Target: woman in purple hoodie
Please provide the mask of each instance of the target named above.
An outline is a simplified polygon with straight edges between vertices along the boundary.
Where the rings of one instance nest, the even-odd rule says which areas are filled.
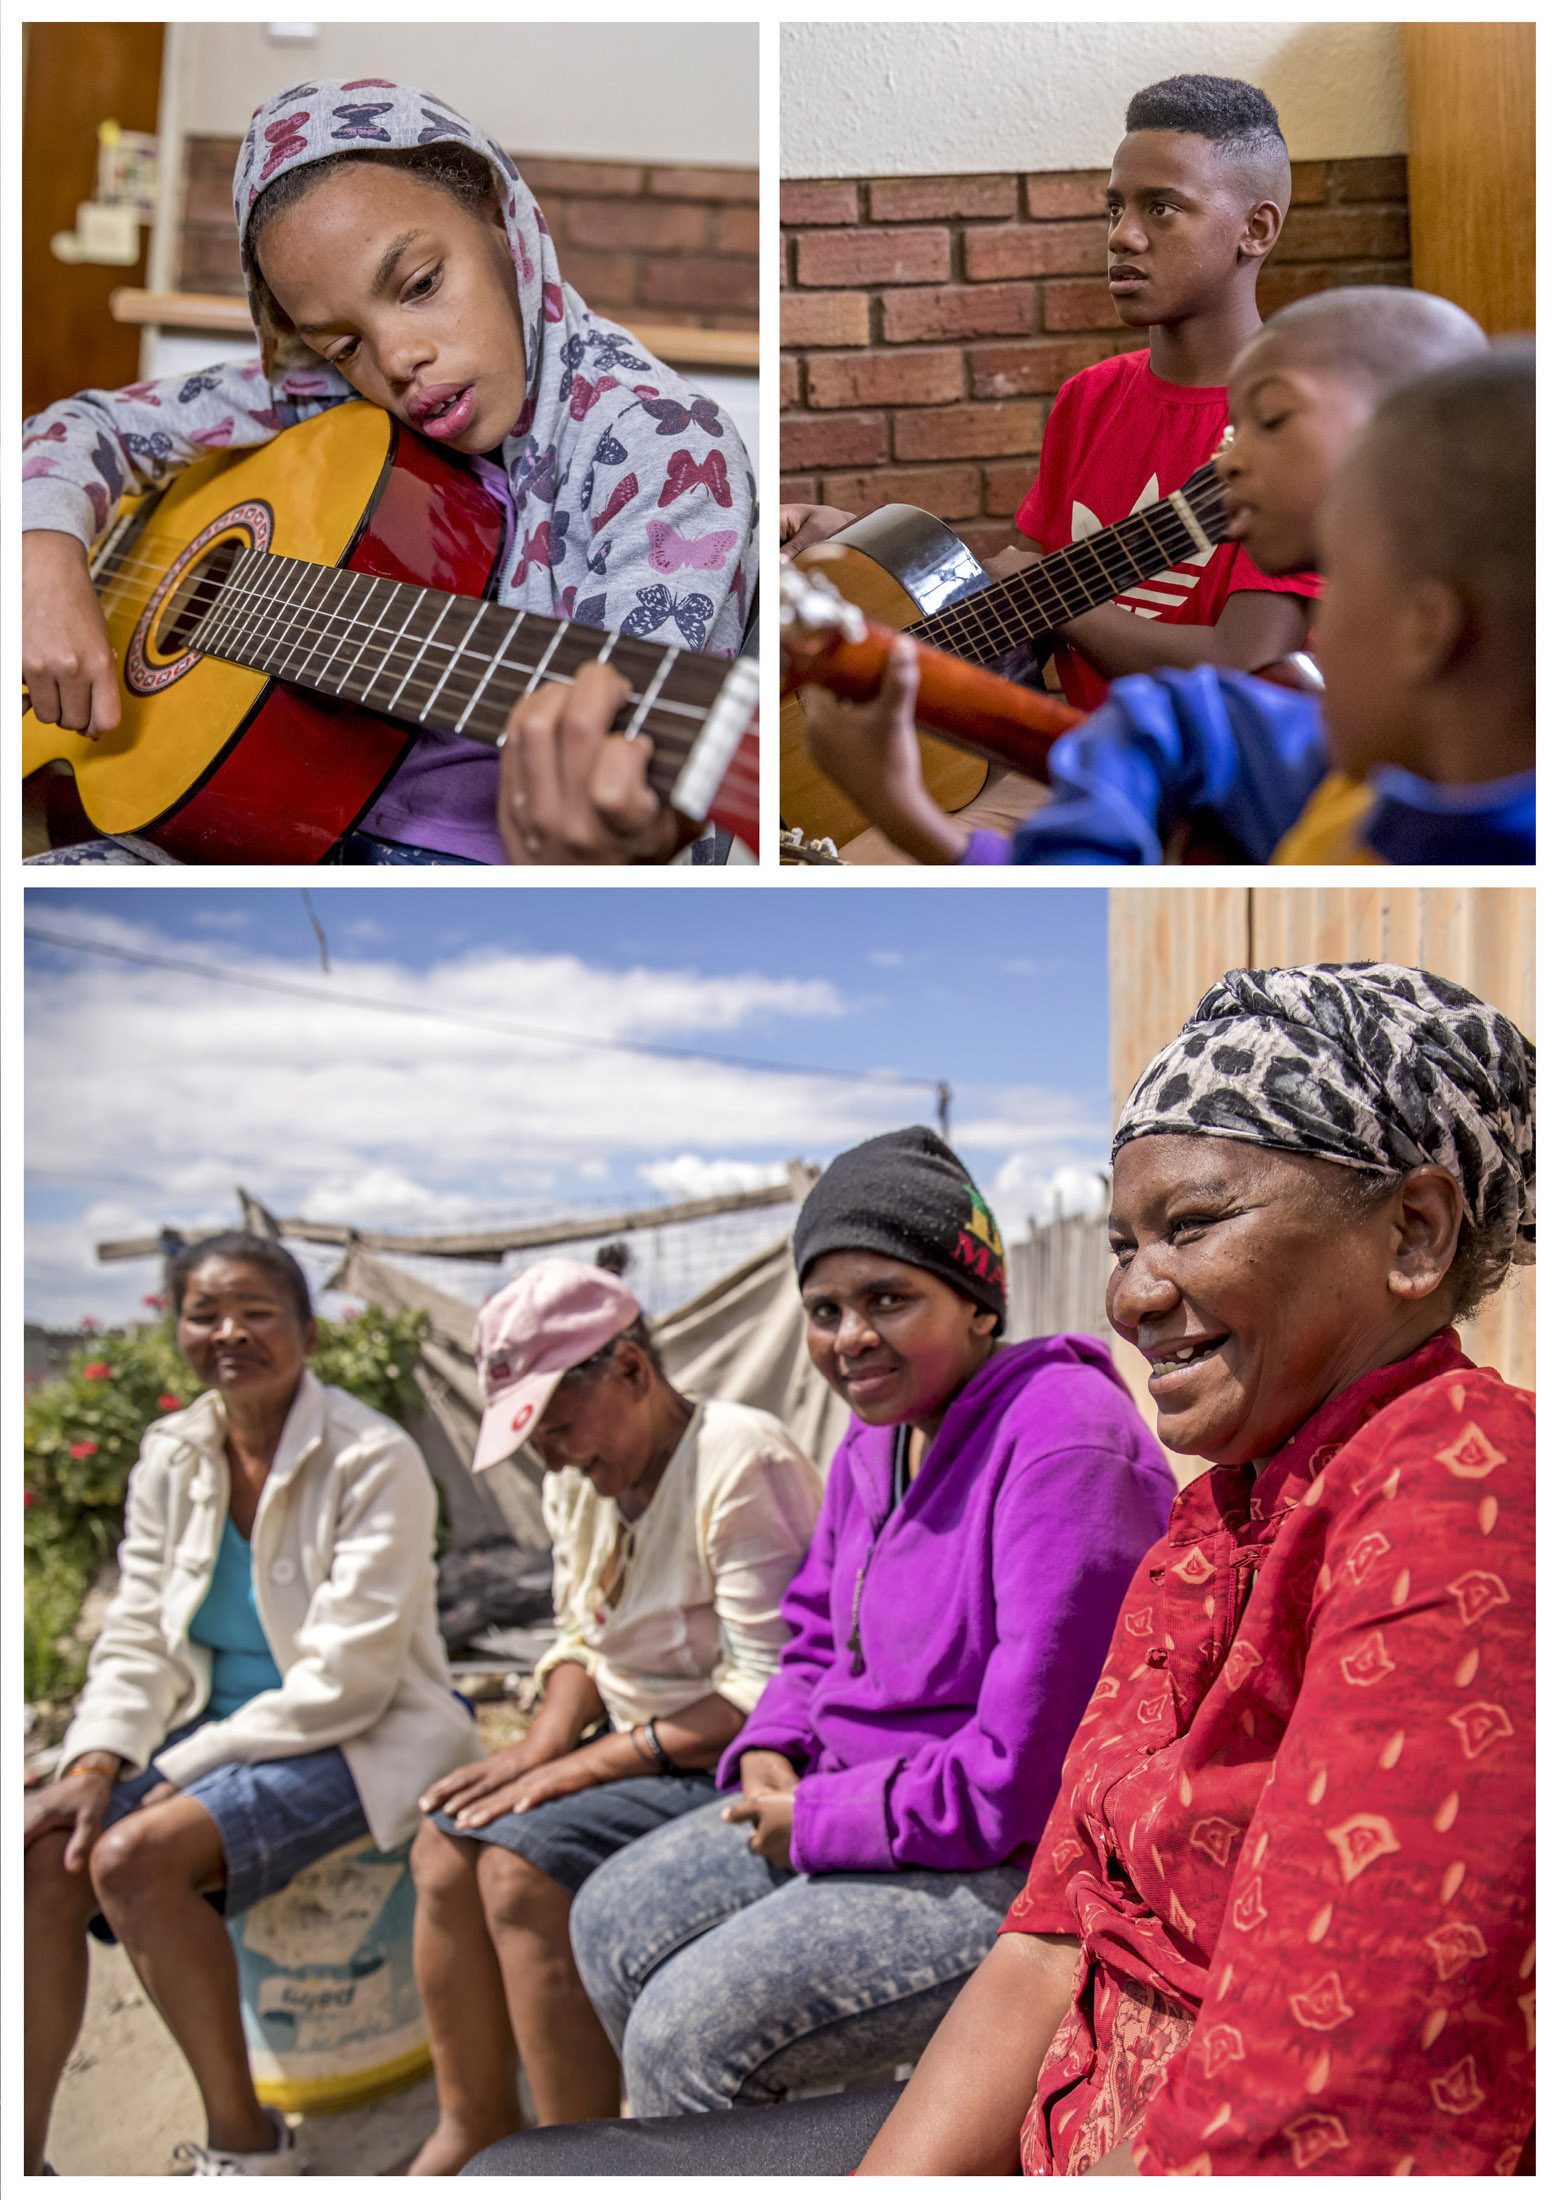
[[[595,1873],[573,1903],[572,1934],[580,1974],[622,2057],[627,2095],[638,2118],[775,2100],[797,2090],[885,2073],[915,2057],[994,1940],[1056,1793],[1063,1756],[1099,1673],[1122,1597],[1141,1555],[1163,1532],[1176,1485],[1101,1341],[1069,1335],[1004,1346],[1004,1253],[993,1217],[955,1154],[926,1128],[876,1138],[836,1159],[809,1196],[796,1227],[795,1254],[812,1358],[856,1416],[835,1458],[814,1540],[782,1604],[793,1639],[717,1777],[741,1792],[638,1841]]]

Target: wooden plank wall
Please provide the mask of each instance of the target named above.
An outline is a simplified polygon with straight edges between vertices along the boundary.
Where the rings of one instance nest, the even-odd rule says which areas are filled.
[[[1533,208],[1535,202],[1536,90],[1534,22],[1448,21],[1403,24],[1409,149],[1408,168],[1415,285],[1448,297],[1472,314],[1490,334],[1533,330],[1535,323]]]
[[[1115,1113],[1152,1054],[1177,1031],[1210,984],[1229,968],[1377,958],[1427,968],[1480,994],[1535,1039],[1535,895],[1531,888],[1424,887],[1128,887],[1111,889],[1109,939],[1112,1102]],[[1513,1381],[1533,1387],[1535,1376],[1535,1293],[1533,1268],[1521,1270],[1465,1332],[1466,1350]]]

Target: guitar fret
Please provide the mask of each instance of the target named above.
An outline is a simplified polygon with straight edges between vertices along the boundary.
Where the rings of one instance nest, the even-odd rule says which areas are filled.
[[[421,607],[421,597],[413,597],[406,615],[377,668],[369,679],[360,699],[365,703],[378,679],[391,669],[394,652]]]
[[[491,657],[481,678],[474,689],[453,731],[463,735],[468,720],[482,697],[488,684],[501,663],[504,652],[523,624],[527,614],[522,609],[515,614],[512,624],[495,654]]]
[[[336,575],[335,591],[340,600],[340,609],[331,611],[331,617],[339,620],[341,631],[323,664],[318,669],[315,677],[320,686],[328,686],[332,666],[349,641],[356,622],[356,603],[360,577],[343,570]]]
[[[363,625],[364,631],[350,662],[338,679],[338,691],[356,701],[364,700],[366,692],[376,674],[370,675],[363,688],[362,695],[353,695],[350,683],[355,679],[360,659],[379,631],[377,612],[367,616],[367,606],[371,601],[374,591],[381,586],[387,588],[392,602],[395,584],[383,577],[373,579],[361,600],[361,614],[358,622]]]
[[[455,671],[461,655],[471,640],[487,607],[477,600],[472,607],[472,615],[462,636],[452,646],[448,663],[425,699],[417,705],[414,714],[419,722],[426,723],[430,718],[438,697]],[[465,600],[460,598],[450,598],[450,606]],[[447,643],[439,647],[450,647]]]
[[[419,671],[424,663],[426,652],[453,603],[458,599],[445,597],[437,616],[426,636],[420,638],[420,645],[393,695],[384,707],[387,715],[393,716],[401,695],[415,672]]]
[[[570,622],[563,622],[554,634],[544,654],[534,670],[524,691],[525,695],[532,694],[541,681],[562,640],[569,630]]]
[[[636,737],[642,730],[643,722],[656,700],[680,651],[678,645],[671,645],[661,663],[632,718],[624,730],[626,737],[630,739]]]
[[[256,551],[239,561],[240,567],[248,564],[250,557],[255,561],[251,569],[251,584],[238,600],[229,623],[225,639],[228,654],[240,661],[251,628],[263,614],[267,595],[274,592],[270,586],[271,576],[265,571],[263,554]]]
[[[336,575],[333,568],[319,568],[316,575],[306,580],[295,606],[296,615],[292,622],[293,632],[281,664],[277,668],[279,676],[309,685],[308,668],[313,657],[322,646],[324,637],[320,625]],[[300,651],[295,664],[289,660]]]

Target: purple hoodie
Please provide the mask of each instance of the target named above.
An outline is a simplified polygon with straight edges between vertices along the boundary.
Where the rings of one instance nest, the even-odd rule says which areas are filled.
[[[1100,1340],[1061,1334],[997,1350],[956,1398],[899,1507],[889,1508],[894,1429],[853,1422],[835,1456],[814,1538],[781,1606],[792,1631],[777,1672],[718,1768],[721,1786],[738,1785],[741,1754],[762,1747],[786,1754],[803,1770],[795,1800],[791,1861],[802,1872],[919,1868],[968,1871],[1029,1858],[1058,1789],[1062,1760],[1101,1670],[1120,1604],[1139,1560],[1165,1530],[1176,1482]]]

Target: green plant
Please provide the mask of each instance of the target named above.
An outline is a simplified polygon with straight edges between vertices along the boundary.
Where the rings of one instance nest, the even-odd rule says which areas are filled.
[[[170,1317],[159,1323],[99,1334],[73,1352],[64,1374],[37,1386],[27,1401],[24,1434],[25,1687],[30,1701],[70,1693],[79,1684],[81,1656],[67,1641],[86,1591],[121,1539],[126,1483],[148,1424],[192,1401],[200,1387],[176,1348]],[[422,1401],[414,1370],[429,1318],[423,1313],[366,1307],[336,1322],[320,1320],[313,1366],[321,1381],[336,1385],[402,1424],[414,1417]]]

